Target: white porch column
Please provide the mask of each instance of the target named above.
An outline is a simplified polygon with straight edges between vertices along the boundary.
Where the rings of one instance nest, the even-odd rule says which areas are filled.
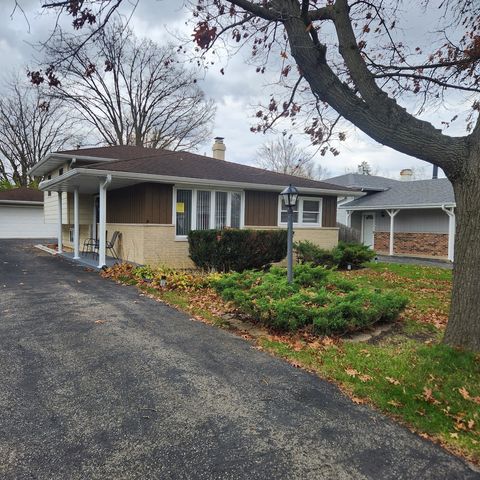
[[[106,265],[106,194],[108,185],[111,183],[111,177],[112,176],[108,175],[105,181],[100,183],[99,194],[99,233],[98,231],[99,239],[99,262],[98,267],[101,268]]]
[[[62,230],[62,192],[57,192],[58,217],[57,241],[58,245],[58,250],[57,248],[58,253],[62,253],[63,249]]]
[[[74,190],[74,259],[80,259],[79,234],[79,190],[77,186]]]
[[[447,214],[449,218],[448,235],[448,259],[453,262],[454,260],[454,252],[455,238],[456,220],[455,216],[454,207],[446,208],[443,204],[442,209]]]
[[[353,212],[354,211],[348,210],[346,210],[346,225],[347,227],[351,227],[351,216]]]
[[[389,255],[393,257],[394,251],[394,217],[398,214],[400,210],[386,210],[390,217],[390,228],[389,249]]]

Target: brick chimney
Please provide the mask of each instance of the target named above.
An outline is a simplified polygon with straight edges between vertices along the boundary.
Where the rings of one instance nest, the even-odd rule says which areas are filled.
[[[413,173],[412,169],[409,168],[401,170],[400,175],[400,179],[403,181],[408,181],[412,180],[413,174]]]
[[[221,160],[225,160],[225,155],[226,147],[224,143],[224,138],[222,137],[215,137],[214,139],[214,143],[212,149],[213,154],[213,158]]]

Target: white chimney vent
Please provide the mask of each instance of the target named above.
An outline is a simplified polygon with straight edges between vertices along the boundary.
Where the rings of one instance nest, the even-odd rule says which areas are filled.
[[[214,143],[212,149],[213,154],[213,158],[220,160],[225,160],[225,155],[226,147],[224,143],[224,138],[222,137],[215,137],[214,139]]]
[[[408,181],[412,180],[413,176],[413,172],[412,169],[409,168],[401,170],[400,175],[400,179],[403,181]]]

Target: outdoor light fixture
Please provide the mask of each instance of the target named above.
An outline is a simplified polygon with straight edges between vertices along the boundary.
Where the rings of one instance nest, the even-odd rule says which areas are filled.
[[[293,209],[296,204],[298,197],[298,190],[291,184],[283,190],[280,194],[287,209],[287,278],[289,283],[292,283],[293,279]]]
[[[288,208],[292,208],[296,205],[298,197],[298,191],[295,187],[290,184],[290,185],[283,190],[280,195],[281,195],[285,205]]]

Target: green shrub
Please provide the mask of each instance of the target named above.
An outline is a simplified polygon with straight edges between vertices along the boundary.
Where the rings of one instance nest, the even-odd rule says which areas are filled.
[[[256,271],[246,271],[242,273],[232,273],[213,280],[212,285],[225,300],[233,302],[239,310],[266,325],[279,330],[295,331],[301,328],[310,327],[317,333],[322,334],[344,333],[361,329],[380,321],[392,321],[405,306],[407,302],[404,296],[392,291],[384,292],[371,288],[360,288],[354,281],[343,278],[336,272],[308,264],[294,266],[294,281],[291,285],[287,282],[285,269],[273,266],[268,272]]]
[[[334,268],[345,269],[350,265],[354,268],[359,268],[365,263],[372,260],[375,256],[375,252],[368,247],[362,244],[354,243],[339,242],[337,246],[330,251],[321,248],[309,241],[300,241],[294,246],[299,262],[303,264],[308,263],[324,266],[327,268]]]
[[[262,268],[272,263],[280,261],[286,256],[287,240],[287,232],[283,230],[275,230],[269,231],[255,230],[226,229],[222,230],[199,230],[191,231],[188,236],[190,257],[195,264],[202,269],[219,271],[223,272],[236,271],[241,272],[245,270]]]
[[[367,246],[359,243],[353,243],[339,242],[337,246],[332,251],[334,262],[341,269],[345,269],[349,264],[355,268],[359,268],[363,264],[372,260],[375,256],[375,252]]]
[[[319,265],[331,268],[335,266],[335,262],[331,251],[323,249],[319,247],[312,242],[306,240],[295,243],[294,247],[297,255],[298,261],[303,264],[306,263],[311,263],[315,265]]]

